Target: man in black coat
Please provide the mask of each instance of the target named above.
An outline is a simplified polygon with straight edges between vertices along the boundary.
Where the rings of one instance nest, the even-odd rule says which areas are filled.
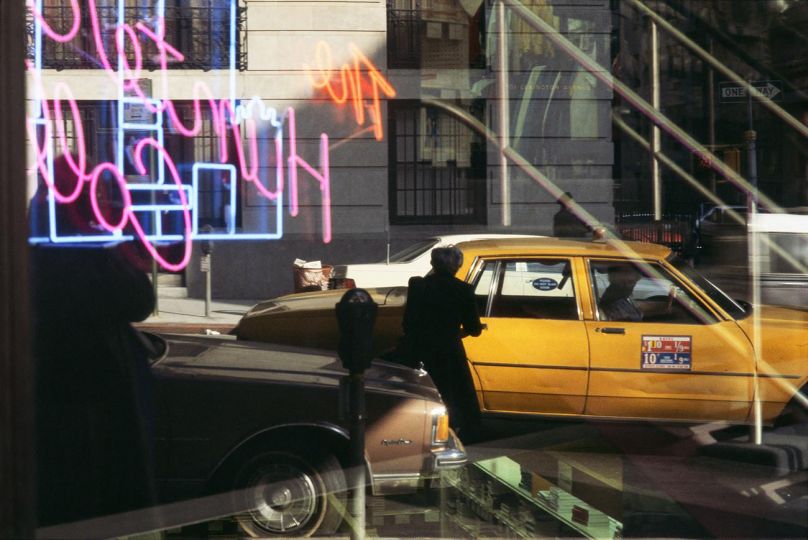
[[[152,285],[142,268],[145,262],[136,256],[137,248],[123,243],[113,247],[84,244],[77,245],[47,244],[31,249],[33,350],[36,359],[38,524],[42,526],[62,524],[151,506],[156,503],[151,452],[151,382],[148,362],[149,344],[130,323],[146,319],[156,305]],[[73,203],[60,205],[56,214],[59,232],[80,236],[98,235],[88,189],[83,189]],[[64,193],[78,181],[62,155],[54,161],[54,184]],[[31,215],[47,215],[47,191],[33,198]]]
[[[454,276],[464,260],[461,251],[454,247],[433,249],[431,256],[432,271],[425,277],[414,277],[409,280],[408,295],[403,322],[403,329],[413,360],[422,362],[438,388],[448,408],[452,426],[457,429],[463,428],[467,433],[479,424],[479,408],[469,370],[462,338],[469,335],[478,337],[483,329],[477,310],[473,288]]]

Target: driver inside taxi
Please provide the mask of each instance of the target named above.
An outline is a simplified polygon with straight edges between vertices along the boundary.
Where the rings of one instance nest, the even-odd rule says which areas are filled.
[[[599,302],[599,306],[602,319],[613,321],[623,321],[638,322],[643,320],[643,313],[631,298],[634,289],[641,276],[639,271],[632,265],[623,264],[610,266],[607,271],[609,284]]]

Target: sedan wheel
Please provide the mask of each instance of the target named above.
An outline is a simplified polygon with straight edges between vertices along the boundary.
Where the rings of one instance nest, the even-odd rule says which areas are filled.
[[[306,536],[314,534],[330,534],[336,531],[342,520],[341,511],[344,507],[345,489],[345,479],[338,461],[332,455],[305,453],[290,448],[265,451],[250,459],[236,476],[236,492],[242,506],[251,509],[237,517],[239,524],[245,533],[253,537],[272,536]]]

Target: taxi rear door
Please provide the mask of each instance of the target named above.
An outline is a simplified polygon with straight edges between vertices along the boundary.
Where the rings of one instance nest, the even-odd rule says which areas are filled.
[[[587,262],[595,319],[586,323],[591,352],[590,375],[586,408],[586,415],[611,417],[690,420],[726,420],[743,421],[749,414],[754,384],[754,356],[750,342],[734,321],[722,320],[685,280],[679,278],[658,262],[635,263],[592,259]],[[643,312],[642,321],[608,320],[602,300],[609,284],[608,269],[621,264],[631,264],[641,275],[631,294],[631,302]]]
[[[488,260],[481,262],[474,284],[482,321],[489,327],[478,337],[468,337],[464,342],[482,410],[507,413],[579,414],[584,410],[589,352],[580,301],[573,275],[575,268],[580,262],[568,257],[535,257]]]

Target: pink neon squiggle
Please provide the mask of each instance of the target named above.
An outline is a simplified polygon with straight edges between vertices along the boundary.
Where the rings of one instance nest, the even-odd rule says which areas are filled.
[[[274,200],[279,196],[281,196],[284,190],[284,175],[283,160],[282,158],[283,154],[282,141],[279,136],[274,139],[276,160],[276,180],[277,182],[276,189],[272,198]]]
[[[201,132],[204,120],[200,97],[206,100],[209,108],[213,125],[213,130],[219,140],[220,156],[227,156],[227,124],[223,117],[221,110],[220,102],[215,99],[209,87],[203,81],[196,81],[194,84],[192,104],[193,114],[193,122],[192,127],[186,127],[181,120],[173,102],[169,100],[164,100],[160,108],[168,114],[171,128],[186,137],[191,138]],[[159,112],[150,103],[146,102],[149,109],[153,112]]]
[[[112,67],[105,46],[95,0],[87,0],[90,13],[91,30],[100,63],[113,82],[124,90],[132,90],[152,113],[166,112],[174,130],[187,137],[194,137],[203,129],[204,115],[201,100],[207,101],[215,134],[219,138],[220,162],[228,162],[228,137],[232,132],[237,162],[243,179],[254,184],[260,195],[276,201],[285,191],[284,165],[282,140],[275,137],[276,171],[276,186],[272,191],[259,180],[260,160],[255,122],[251,119],[245,122],[247,150],[242,139],[239,119],[229,99],[216,100],[209,87],[199,80],[194,84],[193,103],[193,121],[189,128],[181,122],[175,104],[170,100],[153,100],[144,94],[137,81],[143,67],[143,46],[135,29],[154,41],[158,50],[164,87],[167,83],[168,56],[175,60],[184,61],[184,55],[165,41],[165,21],[159,17],[155,31],[140,22],[134,25],[116,24],[115,43],[119,65],[130,80],[126,80]],[[122,172],[110,163],[99,164],[88,176],[84,133],[76,101],[66,85],[67,95],[62,99],[61,88],[56,88],[53,113],[56,118],[59,143],[67,156],[66,161],[77,177],[76,187],[72,193],[66,195],[59,192],[50,177],[48,169],[49,143],[53,136],[50,105],[44,100],[40,101],[46,138],[41,146],[35,124],[30,118],[27,126],[31,140],[35,141],[36,165],[56,200],[63,203],[73,202],[79,197],[84,181],[88,181],[94,212],[99,223],[108,230],[122,229],[130,221],[140,240],[159,264],[170,270],[179,270],[186,266],[190,258],[191,218],[187,200],[175,166],[167,151],[153,139],[142,139],[135,148],[136,168],[144,175],[146,171],[141,154],[146,145],[154,147],[165,156],[165,163],[179,189],[185,225],[185,252],[182,260],[175,264],[165,260],[147,238],[137,217],[131,209],[131,198]],[[297,167],[301,167],[317,180],[322,194],[323,234],[325,243],[331,240],[331,201],[327,135],[321,134],[320,172],[297,155],[294,111],[290,109],[291,123],[290,135],[292,151],[288,161],[294,216],[298,211]],[[118,223],[109,223],[99,204],[97,191],[99,179],[106,170],[112,173],[123,192],[124,210]],[[351,97],[356,112],[364,122],[363,98],[358,76],[359,60],[355,60],[353,69],[343,69],[344,101]],[[77,161],[67,150],[69,145],[65,131],[62,100],[68,102],[77,130]],[[125,52],[127,38],[133,44],[134,63],[130,64]],[[77,0],[71,0],[74,11],[80,12]],[[35,78],[39,73],[28,61],[28,68],[35,71]]]
[[[295,158],[297,154],[295,113],[293,108],[289,108],[287,112],[289,135],[290,156],[287,159],[289,174],[289,187],[290,193],[289,210],[291,216],[297,216],[299,211],[298,202],[298,187],[297,164]]]
[[[275,147],[276,165],[276,187],[273,192],[263,185],[257,173],[255,178],[250,178],[245,180],[253,183],[259,193],[268,199],[274,201],[283,194],[284,188],[283,159],[282,158],[282,142],[276,137],[274,143]],[[257,154],[257,147],[251,150]],[[253,136],[253,143],[255,138]]]
[[[323,172],[322,180],[320,187],[322,194],[322,211],[323,233],[323,239],[324,243],[330,243],[332,239],[331,212],[330,165],[329,158],[329,137],[323,132],[320,138],[321,139],[320,150],[320,165]]]
[[[47,123],[43,125],[45,132],[43,138],[43,146],[39,142],[39,134],[37,133],[36,126],[32,120],[28,119],[26,124],[29,141],[32,141],[35,146],[35,158],[36,162],[32,168],[27,172],[30,175],[36,174],[37,170],[42,176],[48,186],[50,187],[49,178],[49,173],[47,163],[47,142],[51,137],[50,127]]]
[[[44,181],[53,194],[54,198],[61,203],[71,203],[77,200],[83,188],[83,175],[76,172],[76,168],[75,164],[71,158],[65,160],[76,175],[76,183],[71,193],[66,195],[61,192],[56,186],[54,181],[51,177],[47,164],[47,147],[48,141],[52,133],[50,126],[50,115],[47,100],[41,102],[43,117],[46,127],[46,136],[43,142],[47,146],[42,153],[38,142],[36,143],[37,149],[37,159]],[[66,143],[63,138],[62,145],[65,147]],[[62,137],[64,137],[65,133],[61,133]]]
[[[87,0],[88,4],[88,10],[90,15],[92,32],[94,42],[98,55],[98,59],[105,71],[112,76],[114,81],[117,77],[117,74],[110,64],[101,33],[101,26],[99,23],[95,0]],[[78,0],[70,0],[75,3]]]
[[[65,34],[60,34],[52,29],[45,19],[43,14],[37,8],[35,2],[30,2],[30,8],[34,19],[38,21],[42,29],[46,36],[55,41],[61,43],[65,43],[74,39],[80,29],[81,21],[81,16],[80,7],[77,0],[71,0],[71,6],[73,18],[73,24],[70,30]]]
[[[104,162],[95,167],[90,176],[90,198],[91,204],[96,220],[102,227],[111,232],[121,231],[129,219],[136,219],[131,210],[132,203],[126,180],[116,166],[108,162]],[[120,221],[114,225],[109,223],[104,215],[98,203],[97,190],[98,181],[101,175],[105,171],[109,171],[115,177],[124,200],[123,205],[123,209]]]
[[[87,179],[87,162],[86,158],[87,154],[84,136],[83,124],[77,102],[73,96],[69,86],[62,82],[55,84],[53,104],[56,126],[56,130],[62,150],[68,164],[78,178],[83,179]],[[63,89],[68,93],[67,103],[71,110],[71,115],[76,137],[76,152],[78,156],[79,164],[75,162],[72,155],[72,151],[68,144],[67,137],[64,126],[64,119],[62,113],[62,105],[61,94]]]
[[[139,221],[131,210],[131,204],[128,210],[130,221],[140,240],[151,255],[161,266],[170,271],[179,271],[186,267],[191,257],[192,232],[191,217],[188,203],[179,174],[172,159],[164,147],[152,138],[144,138],[137,143],[134,153],[136,170],[142,175],[147,174],[147,169],[143,162],[142,151],[145,146],[150,146],[163,156],[163,161],[168,169],[174,182],[179,188],[178,192],[180,199],[185,227],[184,232],[184,252],[182,260],[175,264],[171,263],[159,254],[154,245],[148,239]]]
[[[42,110],[44,99],[42,99],[44,92],[42,83],[40,70],[37,70],[31,61],[26,59],[25,63],[27,71],[31,72],[32,78],[33,94],[35,103],[39,105],[39,109],[33,118],[27,115],[26,120],[26,128],[28,136],[28,140],[33,142],[35,146],[35,165],[27,171],[27,175],[35,175],[38,169],[43,178],[47,179],[49,175],[47,165],[47,144],[52,135],[50,125],[47,121],[42,124],[44,129],[43,145],[40,145],[39,137],[36,127],[38,123],[37,119],[41,117],[44,119],[44,114]]]
[[[236,151],[236,157],[239,163],[241,174],[245,181],[249,181],[254,182],[260,191],[265,191],[259,181],[258,172],[259,164],[257,138],[255,123],[252,119],[245,119],[245,124],[250,152],[249,168],[248,169],[247,158],[245,154],[239,126],[235,112],[229,100],[221,100],[219,112],[221,125],[225,125],[225,118],[229,113],[230,121],[230,125],[233,135],[233,140]],[[220,160],[223,164],[228,161],[228,153],[226,144],[220,147]],[[226,138],[222,137],[220,141],[226,143]]]
[[[119,62],[123,67],[123,71],[129,75],[124,77],[124,83],[123,88],[125,91],[134,89],[135,93],[140,89],[137,81],[140,77],[142,69],[142,50],[140,42],[136,33],[132,27],[126,23],[117,27],[115,33],[117,54]],[[133,70],[127,57],[124,39],[124,34],[128,36],[133,48],[134,62],[135,66]]]
[[[167,69],[167,52],[179,62],[183,62],[185,57],[180,51],[165,41],[165,35],[164,22],[162,17],[158,17],[157,23],[158,29],[157,33],[153,32],[148,26],[141,22],[136,23],[135,27],[154,41],[160,52],[161,66],[163,70]]]
[[[116,24],[115,43],[118,57],[129,76],[123,83],[123,90],[132,90],[142,101],[147,110],[154,114],[159,114],[167,110],[173,129],[187,137],[194,137],[201,131],[203,116],[198,95],[207,100],[210,108],[214,131],[219,139],[221,162],[227,162],[227,125],[226,110],[230,109],[232,127],[238,125],[228,99],[217,102],[208,86],[200,81],[195,82],[193,103],[194,117],[192,127],[186,127],[180,119],[174,104],[168,100],[151,100],[139,86],[137,79],[142,71],[143,61],[142,45],[134,29],[129,24]],[[165,40],[165,23],[163,17],[158,17],[156,32],[142,22],[136,22],[135,28],[149,38],[153,40],[159,52],[161,70],[165,84],[165,74],[168,68],[168,55],[180,62],[184,61],[184,55]],[[117,71],[113,69],[106,50],[103,38],[95,0],[88,0],[92,32],[100,63],[105,71],[117,82]],[[257,179],[257,166],[245,167],[244,160],[240,159],[242,172],[248,181]],[[127,35],[133,46],[134,69],[127,60],[124,39]],[[253,157],[257,154],[257,144],[254,137],[250,136],[249,142]],[[237,149],[243,157],[243,148],[237,148],[241,143],[240,137],[235,136]],[[77,0],[71,0],[73,6],[80,15]]]
[[[299,212],[298,191],[298,180],[297,167],[301,167],[318,181],[322,199],[323,242],[328,243],[332,240],[331,219],[331,193],[328,136],[323,132],[320,137],[320,163],[321,171],[317,171],[297,154],[295,113],[293,108],[288,108],[288,118],[290,145],[290,154],[288,158],[290,196],[290,214],[295,217]]]

